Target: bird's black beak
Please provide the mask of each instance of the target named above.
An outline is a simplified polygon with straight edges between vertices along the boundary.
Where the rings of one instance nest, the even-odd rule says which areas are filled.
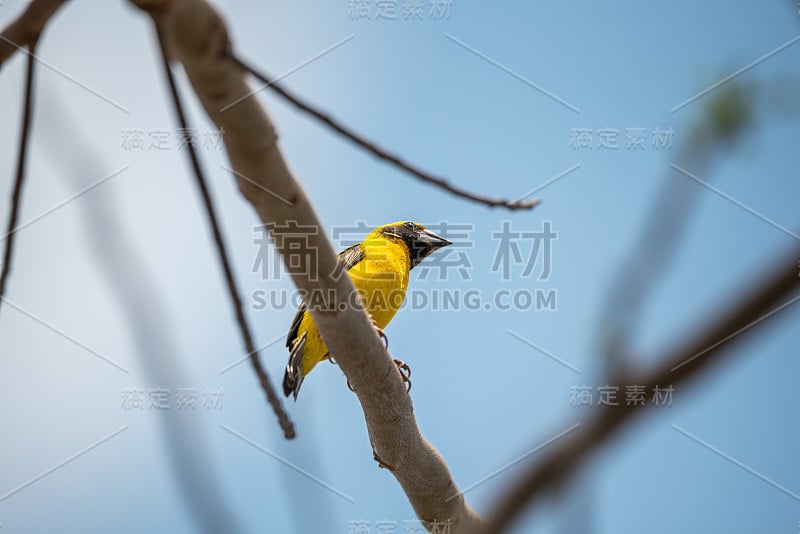
[[[452,242],[426,229],[420,232],[419,236],[416,238],[416,242],[423,244],[430,247],[431,251],[439,248],[447,246],[452,244]]]
[[[411,258],[412,268],[419,264],[425,258],[431,254],[435,250],[452,244],[452,242],[426,229],[421,231],[418,235],[414,237]]]

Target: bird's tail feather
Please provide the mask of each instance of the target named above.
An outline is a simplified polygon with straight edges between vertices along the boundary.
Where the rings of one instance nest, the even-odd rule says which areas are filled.
[[[305,332],[295,343],[291,350],[283,381],[283,389],[285,397],[293,396],[296,401],[303,379],[303,357],[307,334]]]

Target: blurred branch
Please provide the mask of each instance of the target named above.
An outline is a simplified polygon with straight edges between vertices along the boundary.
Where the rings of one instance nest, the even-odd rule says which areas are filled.
[[[378,158],[415,177],[424,182],[444,190],[454,195],[492,208],[501,207],[512,211],[532,209],[540,203],[540,199],[522,200],[512,200],[493,198],[468,191],[452,184],[444,178],[433,175],[417,166],[405,161],[400,157],[380,147],[365,137],[355,132],[330,116],[294,95],[273,79],[238,58],[235,56],[231,59],[242,68],[250,73],[265,84],[264,88],[269,88],[299,109],[309,114],[327,126],[335,132],[371,153]],[[236,105],[244,99],[252,97],[254,91],[249,91],[246,95],[223,107],[220,111],[225,111]]]
[[[244,309],[230,264],[222,234],[204,175],[193,144],[187,143],[188,154],[212,230],[220,262],[223,269],[228,290],[245,347],[246,353],[250,358],[251,363],[269,403],[277,417],[286,438],[292,440],[295,436],[295,429],[273,388],[268,376],[261,364],[258,350],[255,346],[251,332],[244,313]],[[190,131],[183,107],[168,60],[162,32],[156,21],[155,26],[165,74],[172,97],[179,124],[183,131]]]
[[[81,236],[86,239],[90,260],[94,260],[99,276],[98,284],[105,282],[105,290],[119,309],[122,324],[128,331],[143,377],[150,388],[166,388],[173,391],[193,382],[180,357],[180,350],[174,336],[175,329],[149,264],[127,227],[122,223],[119,214],[123,210],[113,188],[101,187],[75,204],[80,216]],[[186,518],[192,522],[189,531],[213,534],[221,532],[233,534],[244,532],[215,471],[216,459],[210,450],[203,426],[205,415],[200,412],[170,409],[152,411],[159,425],[158,433],[167,457],[163,463],[176,490]],[[98,154],[102,152],[88,142],[91,136],[69,113],[69,104],[59,100],[56,90],[42,90],[41,94],[42,110],[40,114],[42,154],[48,158],[55,173],[70,189],[83,190],[89,180],[108,171],[107,166]],[[103,310],[92,309],[87,319],[103,323]],[[84,312],[79,303],[75,303],[75,313]]]
[[[600,320],[598,345],[603,367],[599,372],[601,383],[612,383],[621,371],[633,364],[632,340],[635,336],[647,302],[666,278],[686,233],[703,190],[687,180],[676,180],[674,169],[670,168],[662,177],[644,223],[639,229],[638,234],[613,273],[602,307],[603,313]],[[716,154],[732,146],[733,142],[754,131],[752,127],[759,118],[754,110],[755,86],[741,81],[733,81],[710,96],[703,106],[701,115],[689,129],[689,135],[682,137],[674,160],[706,176]],[[592,509],[586,494],[589,482],[576,476],[571,485],[584,502],[583,510]],[[579,510],[570,510],[569,519],[580,517]],[[574,526],[570,523],[566,532],[576,532]]]
[[[0,33],[0,66],[19,49],[30,48],[26,52],[28,56],[23,115],[20,137],[20,146],[17,165],[16,177],[11,197],[11,208],[6,232],[0,239],[7,239],[0,274],[0,302],[4,295],[11,267],[21,195],[24,184],[26,160],[33,106],[34,56],[36,45],[45,25],[64,0],[32,0],[24,11]]]
[[[29,44],[29,52],[27,64],[24,100],[24,108],[21,126],[19,151],[18,155],[16,177],[11,198],[11,208],[6,233],[0,237],[0,241],[6,238],[6,246],[0,272],[0,304],[5,294],[5,289],[10,271],[16,234],[16,226],[18,218],[22,190],[24,183],[28,144],[30,136],[30,128],[33,109],[33,92],[35,63],[33,55],[35,51],[37,40],[33,39]]]
[[[349,276],[336,276],[340,271],[337,256],[324,231],[308,234],[307,250],[315,253],[291,255],[300,265],[287,265],[296,286],[307,294],[321,294],[324,304],[310,309],[325,342],[352,386],[357,390],[374,453],[398,480],[418,516],[429,529],[436,522],[449,522],[454,533],[477,528],[482,521],[466,504],[462,496],[448,499],[458,489],[444,460],[422,435],[417,426],[411,401],[398,371],[379,338],[358,299],[352,304],[355,289]],[[304,192],[289,170],[279,150],[273,124],[256,99],[246,99],[222,113],[220,109],[249,91],[245,72],[233,59],[225,24],[208,2],[201,0],[133,0],[134,4],[151,14],[163,32],[167,51],[183,64],[185,71],[209,117],[225,134],[225,145],[241,192],[252,205],[267,228],[285,228],[289,221],[302,227],[323,228]],[[277,240],[275,245],[286,264],[290,253],[286,240]]]
[[[800,300],[800,293],[788,299],[793,291],[800,290],[796,250],[779,260],[763,278],[767,281],[737,302],[720,308],[725,311],[703,330],[677,346],[657,361],[662,362],[654,371],[639,374],[617,375],[611,384],[631,384],[644,385],[647,392],[656,387],[675,386],[694,379],[730,354],[732,346],[749,338],[775,314]],[[560,485],[607,440],[616,433],[637,414],[642,414],[646,409],[634,406],[604,406],[598,408],[599,414],[591,421],[581,424],[580,428],[534,465],[498,499],[498,503],[489,518],[485,532],[496,533],[505,530],[524,508],[543,493]]]
[[[32,0],[24,11],[9,25],[0,33],[0,69],[4,62],[18,50],[26,46],[30,47],[37,41],[47,22],[64,1],[62,0]]]
[[[638,327],[638,321],[647,300],[666,276],[687,229],[702,190],[687,180],[676,180],[674,170],[670,168],[662,179],[658,192],[652,202],[647,219],[629,250],[622,258],[609,286],[604,305],[604,329],[601,349],[606,365],[605,373],[612,376],[630,363],[630,339]],[[733,142],[750,133],[758,119],[755,109],[756,86],[739,82],[733,82],[719,90],[703,108],[703,114],[690,129],[690,133],[681,144],[675,159],[702,175],[706,175],[715,154],[720,150],[731,147]]]

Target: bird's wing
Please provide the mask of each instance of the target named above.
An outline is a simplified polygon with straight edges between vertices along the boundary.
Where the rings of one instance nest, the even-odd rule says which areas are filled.
[[[343,250],[339,255],[338,258],[345,270],[349,270],[358,263],[364,259],[365,253],[360,243]]]
[[[305,302],[302,302],[299,307],[295,315],[291,324],[289,332],[287,336],[286,343],[287,348],[291,349],[298,335],[300,325],[304,314],[307,309]]]
[[[286,397],[293,394],[295,401],[304,377],[302,370],[303,369],[302,360],[308,332],[304,332],[300,338],[290,350],[290,355],[284,375],[283,386],[283,390]]]
[[[360,245],[356,244],[342,251],[338,256],[339,261],[343,268],[348,271],[366,256]],[[292,322],[287,336],[286,345],[290,350],[298,337],[300,324],[307,309],[305,301],[299,307]]]
[[[302,364],[307,332],[300,334],[299,330],[308,305],[303,302],[299,307],[293,320],[287,337],[286,344],[290,352],[289,358],[284,376],[283,387],[284,393],[287,397],[293,394],[296,400],[303,379]],[[346,249],[340,253],[338,258],[341,265],[345,270],[349,270],[364,258],[365,254],[360,245],[357,244]]]

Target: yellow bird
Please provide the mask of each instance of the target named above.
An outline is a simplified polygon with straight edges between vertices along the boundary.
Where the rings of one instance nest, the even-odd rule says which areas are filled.
[[[376,228],[360,243],[346,249],[339,254],[339,261],[351,277],[366,310],[372,318],[379,335],[385,339],[382,329],[386,327],[401,306],[405,296],[409,280],[409,271],[437,249],[453,243],[415,223],[399,221]],[[330,357],[328,349],[324,343],[305,303],[297,311],[287,337],[286,345],[290,353],[283,382],[283,390],[286,397],[293,395],[296,400],[302,381],[318,363]]]

